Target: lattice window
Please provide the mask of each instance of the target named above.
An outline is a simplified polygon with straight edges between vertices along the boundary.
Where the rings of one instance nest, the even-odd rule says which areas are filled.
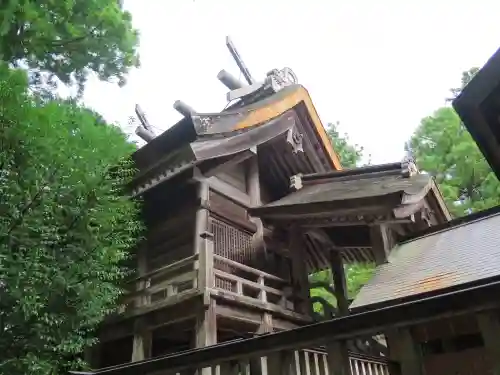
[[[223,221],[211,217],[211,230],[214,235],[214,250],[215,254],[243,264],[250,265],[255,258],[255,253],[252,244],[252,234],[249,232],[235,227]],[[222,271],[233,274],[238,272],[232,267],[219,261],[215,261],[214,267]],[[216,279],[216,287],[232,291],[231,282],[223,280]]]

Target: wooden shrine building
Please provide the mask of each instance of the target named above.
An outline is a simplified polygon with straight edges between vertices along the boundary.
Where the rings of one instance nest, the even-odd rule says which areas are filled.
[[[158,137],[148,136],[149,142],[133,155],[140,171],[133,183],[134,193],[144,199],[144,215],[148,229],[146,239],[137,251],[137,276],[129,282],[121,311],[108,319],[100,330],[100,344],[91,355],[96,374],[118,375],[147,374],[218,374],[369,375],[500,374],[500,325],[498,319],[500,284],[500,237],[498,208],[452,220],[432,178],[418,170],[409,158],[396,163],[343,170],[321,123],[309,95],[289,70],[271,71],[264,82],[244,86],[229,82],[231,94],[239,100],[220,113],[202,114],[181,103],[175,104],[185,117]],[[500,104],[471,104],[457,110],[470,130],[479,122],[476,139],[489,141],[480,146],[496,168],[492,121],[478,121],[500,113]],[[321,323],[312,311],[307,275],[331,267],[337,306],[329,308]],[[374,276],[353,301],[348,300],[343,264],[356,261],[373,261],[378,265]],[[500,60],[495,64],[500,86]],[[467,98],[467,87],[461,97]]]
[[[432,178],[417,171],[411,160],[343,171],[306,89],[289,79],[290,70],[271,71],[263,84],[242,95],[237,102],[220,113],[201,114],[182,104],[184,118],[162,134],[153,138],[133,155],[139,171],[132,187],[135,195],[142,197],[148,237],[137,251],[137,275],[128,285],[121,312],[110,318],[100,329],[100,344],[91,356],[94,367],[105,367],[272,332],[287,330],[311,323],[315,320],[309,295],[308,274],[331,267],[334,271],[338,308],[327,307],[327,318],[347,314],[347,300],[343,264],[355,261],[384,263],[391,247],[402,238],[422,229],[448,221],[449,215]]]

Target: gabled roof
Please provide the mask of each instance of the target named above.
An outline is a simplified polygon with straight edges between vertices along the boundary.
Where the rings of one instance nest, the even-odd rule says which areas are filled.
[[[287,219],[291,217],[313,217],[334,215],[375,216],[389,214],[393,218],[398,219],[406,217],[421,209],[423,200],[428,194],[434,195],[438,212],[445,221],[449,219],[449,215],[432,177],[426,174],[412,174],[408,168],[408,164],[399,162],[338,171],[297,176],[293,178],[299,189],[283,198],[260,207],[250,209],[249,214],[263,218],[280,220],[279,218]]]
[[[453,102],[453,106],[476,142],[481,151],[496,174],[500,179],[500,124],[499,120],[500,116],[500,48],[495,53],[479,71],[461,93]]]
[[[372,309],[420,298],[430,293],[439,292],[444,289],[452,289],[500,276],[500,215],[499,208],[489,211],[487,216],[481,215],[475,215],[468,218],[460,218],[449,223],[446,229],[435,231],[401,244],[392,250],[387,263],[378,267],[372,279],[363,287],[354,301],[351,305],[351,309],[356,310]]]
[[[323,171],[333,170],[341,168],[339,160],[334,150],[308,93],[301,85],[290,85],[267,97],[261,98],[257,101],[241,107],[233,107],[223,112],[204,114],[198,113],[188,116],[134,153],[134,159],[140,171],[136,180],[140,180],[142,184],[157,178],[159,171],[166,168],[170,170],[186,166],[194,160],[224,157],[241,152],[245,146],[249,148],[267,142],[260,129],[268,125],[276,126],[280,121],[272,121],[281,118],[292,111],[300,123],[303,135],[311,144],[311,148],[319,162]],[[206,154],[203,158],[193,157],[203,144],[204,149],[211,148],[210,155]],[[267,129],[268,135],[274,132],[277,137],[281,131]],[[231,142],[239,147],[226,148],[225,145]]]

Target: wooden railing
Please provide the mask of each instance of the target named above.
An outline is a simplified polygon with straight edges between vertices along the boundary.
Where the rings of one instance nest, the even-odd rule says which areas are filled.
[[[236,374],[241,375],[272,375],[276,374],[283,375],[330,375],[327,353],[323,350],[307,350],[276,353],[275,355],[232,361],[203,368],[197,373],[205,375],[232,375]],[[389,361],[379,358],[372,358],[363,356],[359,356],[354,353],[350,353],[349,361],[352,375],[390,375],[389,370]],[[188,372],[187,371],[173,373],[171,374],[182,375]],[[171,372],[165,372],[161,374],[168,375]]]
[[[220,264],[225,265],[246,277],[232,274],[219,269],[214,269],[215,287],[227,293],[247,298],[267,304],[273,304],[285,309],[293,309],[293,294],[290,286],[290,282],[284,279],[254,268],[226,258],[218,255],[214,255],[214,260]],[[225,283],[221,283],[217,281],[225,281]]]
[[[206,358],[201,365],[189,361],[190,354],[197,350],[192,350],[182,353],[175,354],[170,356],[176,364],[158,371],[157,369],[150,369],[146,366],[141,368],[139,363],[128,365],[116,366],[99,370],[98,374],[133,375],[137,374],[148,375],[186,375],[190,374],[207,375],[272,375],[276,374],[283,375],[333,375],[337,373],[331,371],[331,363],[325,350],[319,349],[298,349],[296,350],[285,350],[258,356],[241,356],[235,357],[230,355],[230,359],[226,360]],[[349,364],[352,375],[399,375],[398,365],[383,358],[374,358],[353,353],[349,353]],[[186,356],[186,361],[182,360]]]
[[[295,351],[294,354],[295,367],[301,370],[300,372],[296,372],[296,375],[328,375],[329,373],[328,360],[326,351],[321,349],[304,349],[306,350]],[[352,375],[389,375],[388,365],[388,361],[383,358],[379,358],[359,355],[355,353],[350,353],[349,358]]]
[[[203,373],[222,375],[236,374],[237,367],[244,367],[241,373],[250,374],[250,364],[255,363],[259,366],[265,365],[267,375],[283,374],[303,375],[301,369],[307,366],[304,360],[304,367],[295,361],[295,351],[327,344],[329,350],[326,359],[328,363],[328,375],[349,373],[350,369],[344,371],[346,366],[339,370],[338,359],[345,357],[339,348],[343,342],[368,335],[373,336],[382,332],[396,328],[407,331],[415,325],[424,322],[436,321],[454,316],[482,313],[491,314],[499,307],[499,299],[491,297],[500,294],[500,281],[496,277],[471,285],[467,285],[455,290],[446,289],[436,294],[386,307],[351,314],[347,316],[276,333],[261,335],[251,338],[222,343],[207,347],[101,369],[90,373],[98,375],[152,375],[191,374],[198,370],[198,374]],[[399,349],[404,351],[399,364],[362,358],[352,354],[348,364],[356,375],[379,374],[397,375],[401,373],[411,373],[418,365],[418,353],[411,354],[415,347],[410,340],[401,340]],[[326,375],[325,358],[319,354],[315,357],[313,350],[312,361],[308,361],[311,374]],[[366,365],[360,365],[358,359],[363,360]],[[258,375],[257,371],[250,375]],[[321,360],[324,366],[319,366]],[[492,352],[497,348],[491,347]]]
[[[196,290],[197,286],[198,264],[197,266],[198,255],[196,254],[153,270],[131,280],[127,284],[127,288],[130,292],[125,295],[122,301],[122,312],[132,308],[141,307],[163,302],[172,297],[185,295],[191,293]]]

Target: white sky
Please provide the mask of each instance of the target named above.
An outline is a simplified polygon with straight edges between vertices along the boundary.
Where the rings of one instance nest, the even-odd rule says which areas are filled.
[[[127,86],[121,89],[111,84],[89,82],[84,100],[111,121],[126,125],[129,117],[134,114],[134,105],[139,102],[153,126],[164,130],[179,120],[180,116],[171,106],[179,98],[201,112],[219,112],[226,104],[225,95],[227,90],[215,77],[224,68],[237,76],[239,72],[225,46],[225,36],[230,35],[252,74],[258,80],[264,78],[266,72],[274,68],[290,67],[297,74],[299,82],[308,89],[324,124],[340,121],[342,131],[348,133],[352,141],[365,147],[375,163],[401,160],[404,144],[421,119],[443,105],[451,87],[460,86],[461,72],[473,66],[481,66],[500,46],[500,2],[492,0],[193,0],[125,0],[125,5],[132,13],[135,26],[140,30],[142,67],[130,74]]]

